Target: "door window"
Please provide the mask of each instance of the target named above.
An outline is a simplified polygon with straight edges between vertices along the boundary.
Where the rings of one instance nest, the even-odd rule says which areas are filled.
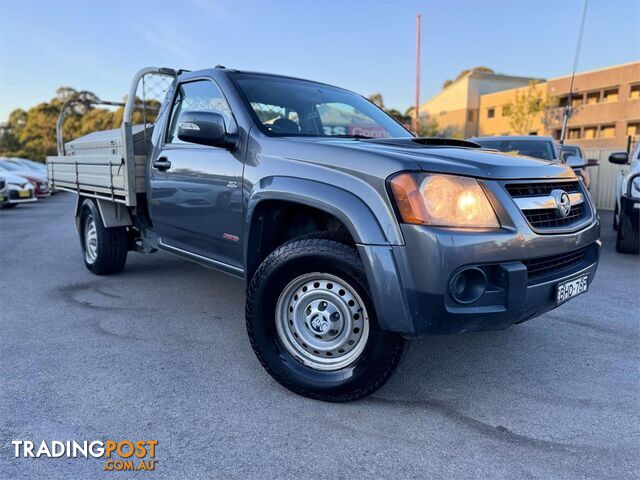
[[[237,127],[230,108],[219,87],[213,82],[209,80],[199,80],[182,84],[178,87],[178,91],[174,99],[170,120],[170,126],[167,132],[166,143],[188,143],[179,139],[177,135],[177,130],[178,120],[181,113],[187,111],[203,111],[219,113],[223,116],[225,123],[228,132],[233,133],[237,131]]]

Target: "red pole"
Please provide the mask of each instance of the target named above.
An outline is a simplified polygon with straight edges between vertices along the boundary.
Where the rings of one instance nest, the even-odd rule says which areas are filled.
[[[415,119],[414,128],[415,132],[419,135],[420,124],[419,109],[419,105],[420,99],[419,95],[420,87],[420,53],[421,21],[421,16],[419,13],[417,16],[417,33],[416,56],[416,74],[415,107]]]

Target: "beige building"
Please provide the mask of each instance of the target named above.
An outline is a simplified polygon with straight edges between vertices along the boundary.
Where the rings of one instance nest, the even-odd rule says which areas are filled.
[[[445,130],[449,134],[461,134],[466,137],[481,135],[503,135],[516,134],[549,135],[560,138],[563,108],[567,104],[571,76],[569,75],[530,85],[535,79],[471,71],[446,88],[421,106],[421,117],[436,120],[440,129]],[[625,148],[628,137],[640,138],[640,61],[575,74],[571,114],[568,122],[567,141],[591,149]],[[516,131],[505,105],[512,103],[517,95],[526,95],[531,87],[538,91],[542,101],[557,105],[531,117],[529,124]]]
[[[438,123],[439,128],[446,131],[449,136],[461,136],[466,137],[476,135],[478,131],[480,100],[483,95],[516,87],[525,86],[535,79],[527,77],[521,77],[489,73],[481,71],[471,70],[444,89],[425,103],[420,106],[420,113],[421,121],[435,119]]]
[[[515,89],[505,90],[481,96],[479,110],[479,124],[476,134],[480,136],[489,136],[514,134],[541,135],[545,135],[544,115],[535,115],[530,118],[529,123],[523,131],[519,132],[515,132],[511,125],[511,118],[508,114],[507,105],[514,102],[517,96],[523,97],[529,95],[533,97],[537,94],[542,100],[547,100],[547,86],[546,82],[538,82],[538,83],[521,87]]]

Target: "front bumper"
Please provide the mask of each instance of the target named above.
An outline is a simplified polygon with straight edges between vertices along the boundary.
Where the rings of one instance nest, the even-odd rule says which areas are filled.
[[[9,189],[0,194],[0,204],[4,205],[7,204],[17,204],[33,202],[37,201],[34,190],[30,190],[30,193],[28,197],[22,197],[18,194],[20,189]]]
[[[594,277],[600,253],[599,226],[598,222],[576,234],[552,236],[533,236],[529,238],[519,233],[502,233],[497,240],[495,233],[474,239],[475,234],[434,232],[424,228],[408,226],[402,228],[407,245],[403,247],[394,247],[394,254],[412,319],[414,334],[443,334],[470,331],[501,329],[532,318],[556,307],[556,287],[559,283],[588,273],[590,284]],[[485,272],[488,285],[484,294],[476,301],[470,304],[461,304],[452,298],[449,282],[458,270],[468,267],[476,267]],[[539,278],[530,278],[526,264],[529,259],[553,258],[581,250],[585,253],[580,259],[564,268]]]
[[[402,224],[401,228],[405,245],[358,245],[360,255],[363,259],[374,305],[382,328],[407,335],[440,334],[499,329],[530,319],[556,307],[556,289],[558,284],[586,274],[590,285],[595,275],[600,253],[600,223],[596,214],[577,231],[548,234],[533,231],[518,209],[504,198],[501,204],[507,206],[500,213],[502,228],[485,232]],[[478,299],[468,303],[457,302],[452,294],[452,280],[456,273],[467,268],[476,268],[485,273],[487,288]],[[554,262],[564,267],[554,270]]]

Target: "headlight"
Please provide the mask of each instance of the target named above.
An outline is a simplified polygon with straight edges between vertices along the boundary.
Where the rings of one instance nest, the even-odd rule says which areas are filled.
[[[640,191],[640,177],[637,177],[633,180],[632,185],[633,189],[637,190],[635,191]]]
[[[440,226],[471,228],[498,228],[500,224],[486,195],[476,180],[471,178],[451,175],[420,173],[401,173],[391,179],[390,186],[402,221],[406,223]]]

